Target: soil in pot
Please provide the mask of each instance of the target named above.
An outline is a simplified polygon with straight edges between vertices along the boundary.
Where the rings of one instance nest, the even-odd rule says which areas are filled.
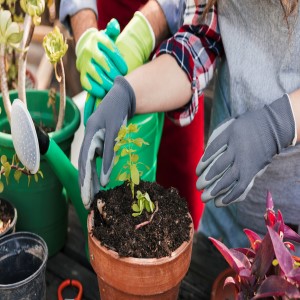
[[[5,200],[0,198],[0,237],[8,233],[11,233],[15,231],[16,220],[17,218],[17,213],[15,208],[12,204]]]
[[[94,212],[94,226],[92,234],[100,241],[102,245],[117,252],[122,257],[151,258],[159,258],[168,256],[184,242],[190,239],[191,218],[190,218],[186,200],[180,196],[175,188],[166,189],[154,182],[147,182],[141,181],[139,186],[135,187],[135,191],[139,190],[143,193],[147,192],[152,200],[159,207],[154,214],[151,222],[137,229],[136,226],[150,220],[151,216],[145,211],[139,216],[133,218],[131,204],[137,199],[133,199],[129,186],[125,183],[113,189],[101,191],[96,195],[91,207]],[[101,215],[97,206],[98,199],[105,203]]]

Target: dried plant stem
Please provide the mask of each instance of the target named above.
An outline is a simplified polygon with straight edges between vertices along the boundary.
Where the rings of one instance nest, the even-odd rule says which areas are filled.
[[[22,41],[20,45],[21,52],[19,57],[18,66],[18,96],[20,100],[22,100],[27,106],[26,95],[26,70],[27,56],[28,48],[32,39],[33,34],[35,26],[32,20],[32,17],[27,14],[25,15],[24,24],[24,30],[23,37]]]
[[[4,106],[9,123],[10,123],[11,117],[11,103],[10,101],[8,87],[5,63],[5,52],[6,48],[4,44],[0,43],[0,63],[1,89],[3,101]]]
[[[156,207],[154,212],[151,215],[150,219],[141,223],[136,225],[135,228],[136,230],[152,222],[153,218],[155,214],[158,210],[158,203],[156,200],[155,205]]]
[[[60,130],[62,128],[65,114],[66,99],[65,80],[65,75],[63,63],[62,58],[61,58],[59,62],[57,64],[55,68],[56,77],[59,83],[60,87],[60,103],[58,119],[56,127],[56,130]]]
[[[30,173],[30,171],[25,168],[21,168],[17,165],[11,165],[11,167],[10,165],[11,169],[18,170],[24,174],[30,176],[34,176],[35,174]],[[1,175],[5,173],[5,170],[3,169],[1,169],[0,172]]]

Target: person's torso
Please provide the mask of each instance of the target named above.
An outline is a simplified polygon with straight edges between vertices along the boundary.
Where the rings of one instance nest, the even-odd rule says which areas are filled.
[[[109,0],[111,1],[105,0],[97,0],[98,14],[98,25],[99,29],[105,29],[107,24],[112,18],[116,18],[120,24],[121,30],[125,27],[132,17],[135,11],[137,11],[141,6],[145,4],[149,0]]]
[[[292,15],[288,20],[288,26],[279,0],[219,0],[218,5],[218,18],[225,54],[218,66],[211,124],[213,129],[227,117],[234,117],[247,111],[261,108],[265,104],[269,104],[283,95],[300,88],[300,19]],[[300,221],[300,173],[300,157],[298,145],[275,157],[263,175],[256,179],[253,187],[243,202],[232,205],[228,208],[215,208],[213,203],[209,203],[204,214],[203,227],[206,234],[211,235],[218,235],[219,230],[229,246],[239,246],[239,239],[242,234],[242,228],[249,228],[261,233],[265,232],[265,228],[263,215],[265,211],[265,201],[268,190],[272,193],[276,208],[281,210],[287,223],[298,225]],[[213,217],[215,225],[208,224]]]

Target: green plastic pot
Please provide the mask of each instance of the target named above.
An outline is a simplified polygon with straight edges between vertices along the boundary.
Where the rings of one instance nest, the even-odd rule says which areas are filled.
[[[46,241],[50,257],[59,251],[64,246],[67,234],[68,218],[68,201],[65,191],[61,182],[47,160],[41,157],[40,168],[43,174],[43,178],[39,178],[37,183],[32,177],[29,187],[27,176],[23,175],[18,183],[14,179],[12,174],[10,175],[9,184],[5,185],[2,197],[10,200],[15,206],[18,212],[18,217],[16,231],[29,231],[38,234]],[[80,124],[80,111],[70,98],[67,97],[66,111],[63,128],[58,131],[48,134],[58,145],[69,158],[70,155],[71,145],[74,135]],[[26,92],[28,109],[35,123],[39,124],[43,124],[50,127],[55,127],[53,117],[52,108],[47,106],[48,98],[48,91],[29,90]],[[15,153],[10,133],[10,128],[3,105],[3,101],[0,101],[2,112],[0,116],[0,155],[6,155],[10,161]],[[18,97],[16,92],[10,92],[11,101]],[[57,95],[56,103],[58,112],[59,106],[59,96]]]

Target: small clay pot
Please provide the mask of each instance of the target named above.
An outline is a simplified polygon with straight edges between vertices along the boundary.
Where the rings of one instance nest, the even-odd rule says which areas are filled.
[[[232,285],[226,285],[224,288],[224,283],[227,277],[231,276],[235,276],[235,272],[230,268],[227,269],[220,273],[214,282],[211,293],[211,300],[235,300],[236,298],[236,290],[234,286]]]
[[[100,245],[100,241],[95,238],[92,234],[93,222],[93,211],[88,217],[88,242],[89,246],[90,262],[97,275],[101,300],[110,300],[114,299],[123,300],[134,300],[143,299],[152,300],[157,299],[166,300],[174,300],[178,298],[180,284],[182,279],[186,274],[190,265],[194,230],[191,225],[190,240],[184,243],[172,253],[170,257],[165,257],[157,259],[150,258],[144,259],[140,258],[124,257],[120,258],[117,252],[110,250],[105,247]]]

